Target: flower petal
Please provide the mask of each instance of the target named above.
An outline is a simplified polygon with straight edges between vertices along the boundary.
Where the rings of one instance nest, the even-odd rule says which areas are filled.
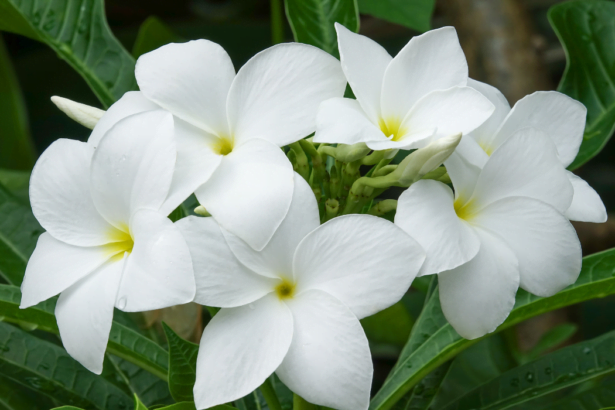
[[[321,103],[317,115],[317,125],[316,132],[314,136],[314,142],[339,143],[352,145],[360,142],[383,141],[390,141],[379,128],[372,123],[356,100],[344,98],[332,98]]]
[[[140,88],[144,95],[178,117],[196,126],[219,136],[228,136],[229,132],[226,111],[227,96],[235,75],[234,67],[230,58],[224,49],[219,45],[210,41],[201,39],[180,44],[170,43],[140,57],[137,62],[135,73]]]
[[[132,218],[130,222],[130,231],[134,240],[134,246],[127,260],[120,288],[118,292],[116,306],[120,309],[127,312],[152,310],[187,303],[193,300],[195,293],[195,281],[190,252],[187,244],[179,229],[167,218],[158,212],[149,210],[139,210]]]
[[[575,221],[601,223],[607,221],[607,215],[605,207],[598,193],[585,181],[571,172],[566,172],[574,190],[574,194],[572,202],[565,214],[568,219]]]
[[[499,146],[511,136],[521,129],[530,127],[535,128],[545,133],[556,145],[560,160],[567,167],[575,159],[582,141],[587,110],[583,104],[561,93],[553,91],[539,91],[525,97],[517,102],[501,125],[494,139],[494,145]]]
[[[359,104],[373,123],[377,123],[380,118],[381,110],[380,103],[384,74],[392,58],[385,49],[376,42],[365,36],[354,33],[339,23],[335,23],[335,28],[337,33],[341,64],[342,68],[350,86]]]
[[[411,284],[425,258],[425,254],[417,242],[395,225],[381,218],[368,215],[349,215],[335,218],[307,235],[298,246],[294,256],[293,269],[297,283],[297,294],[312,289],[320,289],[332,295],[348,306],[358,318],[369,316],[390,306],[400,300]],[[386,275],[383,275],[383,266],[386,266]]]
[[[149,100],[139,91],[130,91],[125,93],[122,97],[109,108],[97,123],[88,139],[88,144],[97,147],[104,134],[118,122],[123,119],[134,114],[147,111],[158,110],[162,107]]]
[[[208,180],[220,164],[222,156],[215,154],[212,150],[212,144],[216,142],[216,137],[178,118],[174,118],[174,129],[177,151],[176,165],[168,195],[160,209],[161,214],[168,215],[176,208],[199,187]]]
[[[414,105],[424,96],[435,90],[442,90],[457,86],[465,86],[468,78],[468,66],[454,27],[444,27],[413,37],[410,41],[389,64],[384,75],[381,100],[381,113],[383,118],[396,118],[401,121]]]
[[[320,290],[311,290],[287,301],[293,316],[294,324],[294,332],[293,339],[287,354],[276,373],[284,384],[310,403],[342,410],[359,410],[368,408],[373,368],[368,342],[360,323],[350,309],[334,297]]]
[[[490,157],[472,137],[470,133],[469,135],[463,136],[460,142],[455,151],[450,158],[458,156],[462,157],[464,161],[481,169]]]
[[[293,274],[292,262],[296,248],[306,235],[320,226],[320,221],[318,207],[313,191],[307,182],[295,172],[294,177],[294,188],[293,197],[287,214],[267,245],[259,252],[254,251],[250,246],[236,236],[223,229],[223,233],[230,248],[239,261],[253,271],[271,278],[278,278],[282,277],[291,278]]]
[[[434,128],[429,130],[424,130],[404,135],[403,139],[396,141],[390,140],[388,139],[380,141],[370,141],[365,144],[372,150],[390,150],[397,149],[395,150],[403,149],[407,150],[426,147],[432,140],[432,138],[436,131]]]
[[[293,319],[288,307],[274,295],[268,295],[250,305],[220,310],[205,328],[201,341],[197,361],[197,374],[194,392],[196,407],[200,409],[208,408],[238,399],[250,393],[258,387],[278,368],[288,351],[293,335]]]
[[[81,247],[70,245],[55,239],[46,231],[38,239],[36,247],[28,262],[23,282],[21,286],[22,296],[20,308],[27,308],[58,294],[106,262],[113,254],[108,247],[103,246],[87,247]]]
[[[535,198],[551,205],[563,213],[570,206],[573,195],[573,189],[565,170],[558,158],[556,148],[552,141],[543,133],[536,129],[528,128],[520,130],[503,143],[491,156],[485,165],[477,181],[474,193],[470,200],[475,208],[479,209],[502,198],[517,196]]]
[[[419,276],[436,273],[452,269],[472,259],[479,250],[479,241],[472,228],[456,215],[453,204],[454,199],[452,191],[443,183],[431,180],[420,180],[399,196],[397,212],[395,218],[395,224],[413,237],[425,250],[427,257],[419,272]]]
[[[444,90],[437,90],[426,95],[415,104],[403,121],[400,127],[415,132],[436,129],[433,140],[459,133],[466,134],[474,130],[490,117],[494,109],[493,104],[485,97],[477,91],[469,87],[454,87]],[[401,138],[404,140],[413,134],[409,134]]]
[[[538,296],[551,296],[576,281],[581,269],[581,247],[576,232],[566,217],[549,205],[531,198],[513,197],[494,202],[482,210],[473,218],[472,223],[498,235],[517,256],[522,288]]]
[[[98,212],[91,197],[89,176],[91,161],[94,149],[86,143],[65,139],[58,139],[39,158],[32,172],[30,183],[30,200],[34,215],[42,226],[55,238],[69,244],[80,246],[91,246],[102,245],[111,241],[112,233],[117,230],[105,220]]]
[[[486,150],[490,152],[494,151],[498,147],[491,144],[496,135],[496,132],[510,111],[510,106],[504,95],[496,88],[490,85],[472,79],[468,79],[468,86],[478,91],[483,95],[488,98],[495,108],[493,114],[481,125],[471,133],[471,137],[479,143]]]
[[[195,193],[199,201],[223,228],[240,237],[256,250],[262,250],[269,241],[287,213],[292,199],[294,174],[290,163],[280,148],[265,140],[253,139],[235,148],[232,153],[224,157],[220,165],[206,184],[202,185]]]
[[[176,159],[176,146],[173,134],[173,123],[172,116],[164,110],[157,110],[140,113],[123,119],[109,130],[99,144],[93,157],[90,176],[92,195],[95,206],[105,219],[121,230],[125,230],[133,213],[142,208],[158,210],[163,203],[169,192]]]
[[[249,60],[239,71],[230,89],[227,105],[227,109],[231,134],[239,144],[253,138],[265,139],[279,146],[283,146],[296,141],[314,132],[316,127],[316,115],[319,104],[330,98],[343,96],[346,83],[339,61],[327,53],[313,46],[296,43],[287,43],[273,46],[259,53]]]
[[[194,301],[202,305],[228,308],[245,305],[261,298],[272,291],[280,281],[264,277],[247,268],[237,259],[227,244],[220,228],[213,218],[205,218],[190,216],[180,220],[175,224],[185,238],[191,253],[196,283],[196,295]],[[253,250],[246,245],[247,250],[257,253]]]
[[[63,345],[70,355],[93,373],[98,374],[102,373],[104,355],[107,345],[113,318],[113,312],[116,294],[122,274],[122,269],[124,265],[124,258],[114,258],[113,260],[105,264],[61,293],[56,306],[55,313]]]
[[[438,277],[440,300],[445,317],[457,332],[466,339],[475,339],[493,331],[507,318],[515,303],[515,297],[519,284],[519,272],[516,258],[512,251],[497,237],[481,230],[476,230],[477,235],[480,239],[480,250],[472,260],[452,270],[440,273]]]

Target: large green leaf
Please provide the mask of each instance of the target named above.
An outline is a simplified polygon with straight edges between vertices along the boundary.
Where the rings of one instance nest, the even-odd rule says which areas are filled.
[[[28,171],[20,171],[4,169],[0,169],[0,185],[4,187],[8,191],[21,203],[29,205],[29,182],[31,173]]]
[[[431,29],[431,19],[435,6],[435,0],[358,0],[359,10],[362,13],[369,14],[382,19],[398,24],[403,25],[412,29],[423,32]]]
[[[615,3],[611,1],[590,1],[585,0],[566,2],[553,6],[549,11],[548,16],[552,26],[563,46],[567,56],[567,65],[558,90],[582,102],[587,108],[587,123],[581,148],[576,158],[569,168],[573,169],[579,167],[601,151],[615,130],[615,40]]]
[[[34,249],[38,237],[43,231],[39,224],[33,215],[30,206],[19,200],[0,185],[0,275],[11,284],[16,285],[20,285],[23,279],[27,262]]]
[[[109,354],[109,359],[110,365],[114,367],[115,373],[120,375],[133,393],[137,395],[144,404],[148,407],[156,405],[167,405],[174,402],[170,394],[168,384],[164,381],[147,371],[132,363]]]
[[[389,409],[423,378],[433,370],[479,340],[467,340],[458,335],[445,319],[440,306],[438,291],[434,292],[416,323],[409,340],[404,348],[396,365],[383,386],[370,403],[370,410],[380,410]],[[515,305],[508,318],[497,330],[502,330],[536,315],[591,299],[615,293],[615,248],[607,251],[592,255],[584,258],[582,270],[576,283],[568,287],[552,297],[544,298],[532,295],[520,289],[517,294]]]
[[[0,373],[4,376],[47,396],[52,397],[60,402],[87,408],[106,410],[126,409],[130,406],[131,398],[118,388],[101,377],[94,375],[69,356],[64,349],[54,344],[40,339],[7,323],[0,323]]]
[[[390,307],[372,316],[362,319],[361,323],[370,343],[380,343],[403,347],[408,338],[413,324],[413,320],[408,311],[402,302],[398,302]]]
[[[606,408],[615,404],[615,379],[612,375],[604,378],[591,387],[583,389],[558,400],[552,401],[548,404],[540,407],[540,410],[597,410]]]
[[[167,380],[168,362],[168,354],[166,350],[137,332],[114,321],[111,330],[107,352],[117,356],[139,366],[162,379]],[[21,294],[18,287],[7,285],[0,285],[0,315],[7,321],[17,323],[25,323],[42,330],[58,334],[57,323],[53,314],[56,302],[55,298],[48,300],[28,309],[19,309]]]
[[[340,23],[352,31],[357,32],[359,28],[359,18],[356,0],[285,0],[286,10],[286,14],[296,41],[301,43],[310,44],[320,48],[338,57],[337,37],[333,23]]]
[[[0,124],[0,160],[0,167],[25,170],[31,169],[35,162],[34,148],[30,135],[27,116],[27,112],[24,99],[8,53],[0,34],[0,111],[2,120]]]
[[[133,46],[132,54],[134,58],[137,58],[143,54],[154,50],[164,45],[174,42],[180,42],[184,41],[181,37],[174,32],[170,27],[161,20],[154,16],[149,16],[142,24],[139,29],[138,35]]]
[[[7,378],[0,377],[0,410],[46,410],[54,406],[49,398],[24,387]]]
[[[466,409],[487,410],[500,410],[529,401],[535,398],[582,382],[591,379],[615,372],[615,332],[610,332],[600,337],[558,350],[539,359],[508,371],[468,393],[458,400],[445,407],[445,410],[462,410]]]
[[[185,401],[194,401],[193,390],[196,378],[196,363],[199,346],[183,339],[179,336],[165,323],[162,324],[166,335],[169,347],[169,374],[168,378],[169,384],[169,389],[173,398],[178,402]]]
[[[84,0],[80,1],[62,0],[37,1],[33,0],[0,0],[0,29],[27,36],[45,43],[74,68],[85,80],[104,106],[108,107],[128,91],[136,89],[136,81],[134,75],[135,60],[111,33],[106,20],[103,0]]]

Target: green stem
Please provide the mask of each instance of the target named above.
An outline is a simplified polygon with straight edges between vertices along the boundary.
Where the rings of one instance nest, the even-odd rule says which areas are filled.
[[[293,163],[295,171],[301,175],[308,183],[310,179],[310,174],[309,163],[306,155],[302,148],[300,143],[296,142],[289,145],[291,151],[294,155],[294,163]]]
[[[270,379],[268,378],[259,388],[270,410],[282,410],[279,400],[276,394]]]
[[[275,44],[282,43],[284,40],[284,34],[283,13],[282,4],[281,0],[270,0],[271,18],[271,25],[272,43]]]
[[[317,410],[320,408],[319,407],[315,405],[308,402],[296,394],[294,395],[293,404],[293,410]]]

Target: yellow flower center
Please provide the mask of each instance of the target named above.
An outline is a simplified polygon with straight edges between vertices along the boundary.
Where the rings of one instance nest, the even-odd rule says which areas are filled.
[[[296,284],[292,282],[285,278],[283,278],[281,283],[276,286],[275,289],[276,293],[280,300],[288,299],[293,297],[295,292]]]
[[[460,197],[454,200],[454,209],[458,217],[466,221],[470,221],[476,214],[475,206],[472,200],[467,202]]]
[[[390,137],[392,141],[398,141],[407,133],[406,129],[401,127],[401,120],[396,117],[392,117],[385,119],[383,118],[379,119],[379,125],[380,129],[388,138]]]
[[[213,144],[212,148],[215,153],[219,155],[227,155],[232,152],[234,146],[234,142],[232,138],[226,137],[221,137]]]
[[[124,225],[118,228],[113,228],[108,234],[110,242],[104,246],[105,251],[108,256],[122,258],[125,252],[131,253],[134,246],[134,241],[128,227]]]

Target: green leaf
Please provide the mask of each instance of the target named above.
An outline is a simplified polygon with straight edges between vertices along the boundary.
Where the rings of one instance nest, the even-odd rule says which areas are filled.
[[[77,2],[69,0],[49,0],[44,2],[33,0],[0,0],[0,29],[29,37],[47,44],[82,76],[106,109],[127,91],[136,89],[136,81],[134,75],[135,60],[111,33],[106,20],[103,0],[85,0]]]
[[[165,407],[157,409],[159,410],[195,410],[195,404],[192,402],[181,402]],[[234,409],[233,407],[227,406],[225,406],[229,409]]]
[[[28,171],[20,171],[4,169],[0,169],[0,184],[16,198],[21,203],[29,205],[29,182],[31,173]]]
[[[144,405],[136,394],[134,394],[134,410],[148,410],[146,406]]]
[[[529,401],[537,397],[598,377],[615,372],[615,332],[610,332],[598,338],[560,349],[537,360],[515,368],[473,390],[455,402],[445,407],[446,410],[474,409],[479,410],[500,410]]]
[[[20,385],[11,380],[4,377],[0,377],[0,410],[23,410],[48,409],[54,407],[50,399]]]
[[[542,407],[541,410],[592,410],[603,409],[615,403],[615,377],[611,376],[607,376],[591,387],[569,395],[561,399],[553,401],[548,405]]]
[[[0,167],[25,170],[33,168],[35,160],[34,147],[31,139],[28,125],[26,105],[7,50],[0,34],[0,110],[2,117],[0,124],[0,160]]]
[[[158,18],[154,16],[150,16],[141,25],[133,47],[132,54],[135,59],[146,53],[154,50],[164,45],[174,42],[180,42],[184,41],[180,36],[173,32],[173,31],[168,25]]]
[[[130,405],[131,399],[117,387],[104,379],[91,373],[69,356],[64,349],[49,342],[39,339],[32,335],[6,323],[0,323],[0,373],[9,378],[40,393],[65,403],[70,403],[81,407],[105,410],[112,410],[126,408]]]
[[[542,354],[549,350],[558,346],[573,336],[578,331],[578,326],[572,323],[563,323],[551,329],[543,335],[536,345],[523,357],[522,362],[523,363],[536,359]]]
[[[27,262],[35,247],[38,237],[43,231],[33,214],[29,205],[25,204],[9,193],[4,187],[0,186],[0,275],[11,284],[16,285],[20,285],[23,279]]]
[[[370,410],[380,410],[389,409],[426,375],[479,340],[468,340],[461,338],[447,322],[441,310],[438,292],[434,292],[412,330],[411,336],[403,350],[395,367],[381,389],[371,401]],[[500,331],[534,316],[566,306],[615,293],[615,248],[583,258],[582,270],[577,282],[551,297],[543,298],[530,294],[522,289],[518,291],[515,305],[508,318],[496,331]]]
[[[435,6],[435,0],[358,0],[359,10],[362,13],[367,14],[422,32],[427,31],[431,29],[431,19]]]
[[[198,350],[199,346],[183,339],[179,336],[167,325],[163,321],[163,326],[167,339],[169,347],[169,387],[172,397],[177,401],[194,401],[193,390],[196,379],[196,365]]]
[[[114,321],[110,333],[107,352],[126,360],[150,372],[163,380],[167,380],[168,364],[168,354],[166,350],[137,332]],[[18,287],[7,285],[0,285],[0,314],[6,322],[31,324],[37,328],[51,333],[58,334],[57,324],[53,313],[57,299],[53,298],[32,307],[25,309],[18,309],[21,298],[21,293]]]
[[[286,14],[294,36],[295,41],[316,46],[335,56],[339,56],[336,32],[334,26],[336,22],[343,25],[353,32],[358,32],[360,22],[356,0],[285,0],[286,10]]]
[[[615,49],[615,3],[611,1],[590,1],[584,0],[565,2],[554,6],[549,10],[548,17],[552,27],[563,45],[567,58],[567,65],[558,90],[583,103],[587,108],[587,122],[583,141],[577,157],[568,169],[575,169],[586,162],[600,152],[615,131]]]
[[[58,407],[51,409],[54,410],[84,410],[82,409],[77,407],[71,406],[60,406],[62,407]]]
[[[409,336],[413,325],[413,321],[407,310],[402,302],[398,302],[390,307],[372,316],[362,319],[361,323],[368,338],[372,343],[380,343],[403,347]]]
[[[133,393],[137,394],[141,401],[148,407],[156,405],[167,405],[174,402],[170,394],[168,384],[164,381],[147,371],[132,363],[109,354],[110,364],[115,367],[116,374],[120,374],[123,379]]]

